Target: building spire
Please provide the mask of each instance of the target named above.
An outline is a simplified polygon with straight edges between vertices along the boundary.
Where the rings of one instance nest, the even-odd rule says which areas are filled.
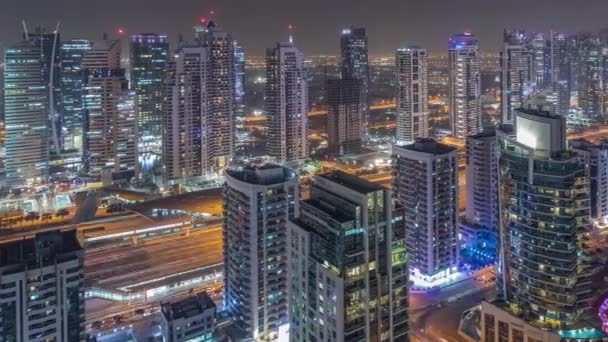
[[[290,44],[293,44],[293,31],[295,27],[295,26],[291,24],[289,25],[288,26],[288,34],[289,32],[288,40]]]

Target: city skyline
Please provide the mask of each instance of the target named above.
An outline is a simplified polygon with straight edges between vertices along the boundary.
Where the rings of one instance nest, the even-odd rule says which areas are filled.
[[[477,32],[481,50],[497,52],[501,44],[500,34],[505,27],[523,27],[530,31],[547,32],[551,30],[559,30],[571,33],[588,30],[596,30],[605,26],[603,16],[608,8],[608,3],[596,0],[589,0],[582,4],[571,3],[565,0],[555,1],[542,0],[530,3],[520,0],[502,4],[476,0],[467,0],[456,3],[443,0],[435,0],[413,5],[392,0],[370,3],[361,3],[354,7],[345,0],[338,0],[327,3],[316,0],[300,4],[285,3],[275,0],[265,0],[243,4],[236,0],[199,3],[193,0],[182,0],[177,3],[171,2],[132,0],[127,3],[111,0],[98,4],[87,4],[86,8],[73,0],[60,0],[48,4],[41,2],[36,7],[11,0],[0,15],[0,43],[3,48],[21,34],[22,28],[21,21],[25,19],[31,31],[38,26],[53,28],[60,20],[62,33],[65,37],[99,39],[103,32],[116,35],[118,29],[122,28],[125,36],[146,32],[167,33],[173,47],[180,32],[188,40],[191,26],[203,17],[212,17],[220,22],[242,41],[246,52],[252,56],[263,56],[264,48],[275,41],[286,40],[289,24],[294,27],[296,42],[307,55],[324,54],[339,55],[339,47],[332,35],[325,34],[332,31],[337,35],[344,28],[354,24],[366,27],[370,38],[370,56],[392,55],[395,48],[409,42],[418,43],[428,48],[432,55],[447,49],[446,39],[450,33],[465,31]],[[95,11],[96,16],[77,16],[84,10]],[[145,4],[146,16],[138,15]],[[309,25],[314,16],[314,25]]]

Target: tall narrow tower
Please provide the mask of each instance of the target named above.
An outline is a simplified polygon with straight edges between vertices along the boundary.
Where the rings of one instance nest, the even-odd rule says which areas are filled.
[[[267,49],[266,60],[265,108],[268,119],[268,154],[275,158],[278,163],[294,162],[306,159],[309,153],[308,148],[308,74],[304,64],[304,54],[290,41],[289,43],[277,43],[275,47]]]
[[[481,94],[481,76],[480,71],[479,48],[478,40],[472,33],[466,33],[452,34],[449,39],[449,99],[450,121],[453,136],[459,139],[464,140],[467,136],[477,134],[482,130],[480,92]]]
[[[396,93],[397,102],[397,130],[396,137],[398,142],[407,143],[415,141],[416,138],[427,138],[429,133],[428,118],[428,53],[426,49],[414,46],[397,49],[395,60],[396,66],[397,94]]]
[[[24,41],[13,45],[5,50],[4,69],[6,145],[6,174],[9,181],[33,183],[47,181],[49,174],[49,142],[48,85],[43,74],[44,62],[41,57],[41,46],[30,41]]]
[[[162,97],[161,84],[166,66],[169,56],[169,43],[166,35],[161,35],[150,33],[135,35],[131,37],[130,49],[131,77],[131,87],[137,94],[139,110],[138,126],[140,154],[145,155],[153,153],[156,154],[160,153],[161,145],[161,127]]]
[[[246,334],[246,340],[277,337],[280,327],[288,325],[288,255],[287,222],[297,216],[299,205],[298,178],[294,171],[281,166],[269,164],[261,167],[246,167],[242,169],[230,169],[226,171],[226,182],[224,186],[224,286],[224,303],[226,310],[232,314],[237,327]]]
[[[502,124],[512,124],[515,109],[521,107],[524,101],[534,88],[534,83],[531,77],[528,49],[526,45],[526,33],[522,30],[505,30],[503,36],[503,46],[500,52],[501,80],[501,110],[502,114],[501,121]]]

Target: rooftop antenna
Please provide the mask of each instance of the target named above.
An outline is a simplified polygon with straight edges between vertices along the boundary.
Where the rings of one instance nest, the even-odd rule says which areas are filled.
[[[29,36],[27,26],[25,20],[22,20],[22,24],[24,32],[25,40],[28,41],[29,41]]]
[[[293,30],[295,27],[296,26],[289,24],[291,25],[288,25],[289,38],[288,39],[290,44],[293,44]]]

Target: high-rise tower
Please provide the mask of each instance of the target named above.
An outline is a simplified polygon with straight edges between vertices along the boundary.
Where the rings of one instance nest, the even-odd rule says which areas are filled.
[[[362,84],[361,80],[357,79],[332,79],[327,81],[327,96],[328,108],[327,125],[328,147],[331,152],[338,155],[355,152],[360,149],[364,136],[365,132],[362,126],[364,119],[366,103],[363,97]]]
[[[83,158],[86,172],[95,176],[107,177],[108,181],[117,179],[117,174],[123,174],[118,178],[129,179],[134,177],[138,169],[138,156],[137,105],[135,92],[127,90],[127,81],[125,75],[125,70],[120,67],[120,40],[102,40],[95,43],[92,49],[87,52],[82,62],[82,67],[86,72],[84,95],[85,122],[84,129],[84,154]]]
[[[414,46],[397,49],[395,60],[396,66],[397,94],[396,93],[397,105],[396,119],[397,123],[396,138],[398,142],[406,143],[415,141],[416,138],[427,138],[429,133],[428,118],[428,53],[426,49]]]
[[[136,92],[139,107],[138,120],[139,141],[140,155],[145,155],[150,153],[159,154],[161,149],[161,123],[162,101],[162,89],[161,84],[169,55],[169,43],[166,35],[161,35],[150,33],[131,36],[130,48],[131,78],[131,89]]]
[[[267,49],[266,62],[265,112],[268,118],[268,154],[275,158],[278,163],[294,162],[306,159],[309,155],[308,146],[308,73],[304,64],[304,54],[291,42],[286,43],[277,43],[275,47]]]
[[[315,176],[310,198],[300,202],[300,215],[288,225],[290,316],[290,341],[297,341],[380,341],[408,342],[408,271],[404,230],[395,227],[398,221],[393,219],[393,201],[391,190],[340,171]]]
[[[43,182],[47,180],[49,175],[49,150],[50,134],[48,104],[48,83],[43,75],[44,63],[40,45],[30,41],[24,41],[13,45],[5,50],[4,68],[6,147],[6,177],[10,181],[33,183]]]
[[[456,272],[458,268],[459,255],[458,236],[459,213],[458,206],[458,158],[456,149],[429,139],[418,138],[413,144],[399,146],[393,145],[393,168],[394,172],[393,185],[396,192],[397,203],[405,210],[405,228],[410,270],[411,275],[424,284],[433,284]]]
[[[246,167],[242,169],[230,169],[226,171],[226,182],[224,186],[224,291],[224,303],[226,310],[232,314],[237,327],[245,333],[247,339],[276,337],[280,328],[288,323],[288,243],[287,222],[297,216],[299,206],[298,177],[292,170],[276,165],[267,164],[261,167]]]
[[[501,100],[502,124],[512,124],[515,109],[520,108],[528,95],[532,93],[535,85],[530,68],[529,55],[526,43],[527,37],[524,31],[520,30],[505,30],[503,36],[503,46],[500,53],[501,77]]]
[[[467,136],[476,134],[480,132],[482,128],[481,119],[481,104],[480,100],[481,88],[481,76],[480,71],[479,48],[478,40],[472,33],[466,33],[452,34],[449,39],[449,48],[448,52],[449,56],[449,100],[450,120],[452,133],[456,138],[464,140]]]

